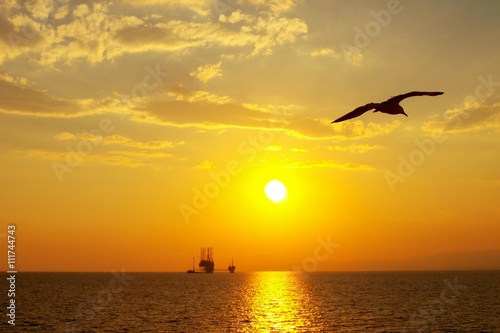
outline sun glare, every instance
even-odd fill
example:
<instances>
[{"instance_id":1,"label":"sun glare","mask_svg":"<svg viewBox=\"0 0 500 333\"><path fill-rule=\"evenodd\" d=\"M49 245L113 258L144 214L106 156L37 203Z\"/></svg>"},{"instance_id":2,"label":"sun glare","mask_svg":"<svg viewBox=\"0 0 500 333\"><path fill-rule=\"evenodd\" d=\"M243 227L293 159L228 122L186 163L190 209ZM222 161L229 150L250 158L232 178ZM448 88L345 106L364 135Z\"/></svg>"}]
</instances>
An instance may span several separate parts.
<instances>
[{"instance_id":1,"label":"sun glare","mask_svg":"<svg viewBox=\"0 0 500 333\"><path fill-rule=\"evenodd\" d=\"M287 196L287 190L285 186L280 181L276 180L271 180L265 187L265 193L268 198L272 201L276 203L281 203L285 201Z\"/></svg>"}]
</instances>

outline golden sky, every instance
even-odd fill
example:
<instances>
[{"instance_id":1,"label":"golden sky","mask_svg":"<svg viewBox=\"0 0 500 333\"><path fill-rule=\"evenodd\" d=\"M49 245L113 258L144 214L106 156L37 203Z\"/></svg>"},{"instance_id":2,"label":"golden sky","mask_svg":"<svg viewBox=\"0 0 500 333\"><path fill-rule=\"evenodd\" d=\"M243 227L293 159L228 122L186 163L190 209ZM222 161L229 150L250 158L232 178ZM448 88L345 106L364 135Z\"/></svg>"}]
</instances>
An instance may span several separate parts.
<instances>
[{"instance_id":1,"label":"golden sky","mask_svg":"<svg viewBox=\"0 0 500 333\"><path fill-rule=\"evenodd\" d=\"M394 261L449 252L499 249L500 132L499 1L411 1L203 0L175 1L171 0L73 1L10 1L0 3L0 149L3 237L9 224L16 224L18 270L35 271L184 271L202 246L213 246L216 268L223 269L233 257L238 270L291 270L304 264L312 270L338 270L353 262ZM401 103L409 117L372 113L336 125L329 122L361 105L415 90L445 92L443 96L410 98ZM263 187L276 178L289 190L287 200L277 205L266 198ZM327 243L336 244L335 249L318 248Z\"/></svg>"}]
</instances>

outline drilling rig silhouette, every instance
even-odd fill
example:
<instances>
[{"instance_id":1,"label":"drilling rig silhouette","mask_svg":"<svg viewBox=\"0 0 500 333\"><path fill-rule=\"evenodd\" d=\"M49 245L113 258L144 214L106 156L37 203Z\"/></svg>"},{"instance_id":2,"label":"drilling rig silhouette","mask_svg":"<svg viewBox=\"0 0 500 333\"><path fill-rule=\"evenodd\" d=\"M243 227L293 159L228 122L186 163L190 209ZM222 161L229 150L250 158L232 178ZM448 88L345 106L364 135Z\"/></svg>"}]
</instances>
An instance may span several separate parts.
<instances>
[{"instance_id":1,"label":"drilling rig silhouette","mask_svg":"<svg viewBox=\"0 0 500 333\"><path fill-rule=\"evenodd\" d=\"M195 271L194 258L193 259L193 266L192 270L188 270L187 273L200 273L204 272L209 273L213 273L215 268L215 266L213 258L213 248L207 248L201 248L200 253L200 263L197 265L202 269L196 270Z\"/></svg>"},{"instance_id":2,"label":"drilling rig silhouette","mask_svg":"<svg viewBox=\"0 0 500 333\"><path fill-rule=\"evenodd\" d=\"M206 273L213 273L214 271L214 266L215 268L213 257L213 248L201 248L200 255L200 260L199 267L202 267Z\"/></svg>"}]
</instances>

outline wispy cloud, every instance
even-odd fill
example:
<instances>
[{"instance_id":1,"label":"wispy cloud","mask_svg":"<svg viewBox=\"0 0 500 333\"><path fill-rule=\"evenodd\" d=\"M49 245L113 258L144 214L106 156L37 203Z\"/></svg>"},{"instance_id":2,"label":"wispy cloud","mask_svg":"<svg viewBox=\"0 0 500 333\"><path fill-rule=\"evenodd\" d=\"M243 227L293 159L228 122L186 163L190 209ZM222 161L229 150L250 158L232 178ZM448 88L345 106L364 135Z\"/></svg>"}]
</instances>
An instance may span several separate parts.
<instances>
[{"instance_id":1,"label":"wispy cloud","mask_svg":"<svg viewBox=\"0 0 500 333\"><path fill-rule=\"evenodd\" d=\"M22 80L17 82L6 77L10 81L0 80L0 112L43 117L78 117L85 115L96 113L100 113L99 105L91 100L72 100L53 97L48 93L20 85L25 81Z\"/></svg>"},{"instance_id":2,"label":"wispy cloud","mask_svg":"<svg viewBox=\"0 0 500 333\"><path fill-rule=\"evenodd\" d=\"M282 147L277 145L273 145L272 146L268 146L264 149L266 150L271 151L279 151L283 148Z\"/></svg>"},{"instance_id":3,"label":"wispy cloud","mask_svg":"<svg viewBox=\"0 0 500 333\"><path fill-rule=\"evenodd\" d=\"M331 124L329 120L315 119L308 117L297 117L290 120L290 122L286 127L290 134L299 137L311 139L330 139L337 140L358 139L371 137L388 134L398 128L401 124L400 120L395 120L391 123L387 124L378 124L370 122L371 123L366 124L359 120L335 124Z\"/></svg>"},{"instance_id":4,"label":"wispy cloud","mask_svg":"<svg viewBox=\"0 0 500 333\"><path fill-rule=\"evenodd\" d=\"M291 169L300 168L336 168L346 170L373 170L374 168L368 165L357 164L347 163L341 163L331 160L311 160L309 161L299 161L288 164L285 168Z\"/></svg>"},{"instance_id":5,"label":"wispy cloud","mask_svg":"<svg viewBox=\"0 0 500 333\"><path fill-rule=\"evenodd\" d=\"M77 140L75 139L97 142L101 142L105 145L114 144L119 144L130 147L142 149L156 149L169 148L175 146L174 142L166 140L162 141L159 140L146 142L136 141L130 138L124 136L118 135L110 135L102 137L92 134L86 134L82 133L78 134L74 134L67 132L61 132L53 137L59 140ZM176 144L183 144L183 142L180 142Z\"/></svg>"},{"instance_id":6,"label":"wispy cloud","mask_svg":"<svg viewBox=\"0 0 500 333\"><path fill-rule=\"evenodd\" d=\"M213 163L208 161L205 161L199 164L194 167L196 169L214 169L214 167Z\"/></svg>"},{"instance_id":7,"label":"wispy cloud","mask_svg":"<svg viewBox=\"0 0 500 333\"><path fill-rule=\"evenodd\" d=\"M111 151L107 153L95 153L87 155L82 158L81 163L83 165L90 163L95 163L120 166L131 167L135 168L136 167L145 166L149 164L146 160L171 158L173 155L168 153L145 151ZM57 161L62 162L66 161L68 155L68 151L60 151L37 149L32 149L28 150L17 150L12 152L22 158L35 159L51 161Z\"/></svg>"},{"instance_id":8,"label":"wispy cloud","mask_svg":"<svg viewBox=\"0 0 500 333\"><path fill-rule=\"evenodd\" d=\"M297 5L297 1L293 0L246 0L250 3L255 6L259 7L260 9L265 8L276 14L283 12L289 11Z\"/></svg>"},{"instance_id":9,"label":"wispy cloud","mask_svg":"<svg viewBox=\"0 0 500 333\"><path fill-rule=\"evenodd\" d=\"M434 115L430 121L424 123L422 127L423 131L430 133L434 131L455 132L462 132L477 131L485 129L489 129L500 130L500 103L496 103L491 105L486 104L485 102L471 99L467 101L462 105L448 110L443 115Z\"/></svg>"},{"instance_id":10,"label":"wispy cloud","mask_svg":"<svg viewBox=\"0 0 500 333\"><path fill-rule=\"evenodd\" d=\"M383 149L386 147L379 145L359 144L351 144L353 145L343 146L330 146L327 148L331 150L342 151L347 151L357 153L364 153L373 150Z\"/></svg>"},{"instance_id":11,"label":"wispy cloud","mask_svg":"<svg viewBox=\"0 0 500 333\"><path fill-rule=\"evenodd\" d=\"M335 58L339 58L342 56L333 50L334 49L328 48L321 48L323 49L313 50L315 51L311 52L311 56L315 57L322 56L327 56Z\"/></svg>"},{"instance_id":12,"label":"wispy cloud","mask_svg":"<svg viewBox=\"0 0 500 333\"><path fill-rule=\"evenodd\" d=\"M249 129L281 131L291 136L304 139L317 140L352 140L389 134L401 125L400 121L396 120L388 124L364 123L360 120L331 125L330 120L316 119L307 117L284 114L278 117L271 111L273 107L249 105L242 105L234 103L224 103L215 96L213 102L208 102L210 95L204 95L203 101L187 102L197 95L180 86L174 88L182 92L171 93L177 100L157 100L146 103L141 109L137 109L138 114L129 119L139 122L144 122L177 127L196 127L207 129L245 128Z\"/></svg>"},{"instance_id":13,"label":"wispy cloud","mask_svg":"<svg viewBox=\"0 0 500 333\"><path fill-rule=\"evenodd\" d=\"M200 22L173 19L156 22L149 21L150 17L142 16L140 10L134 15L126 15L114 11L110 4L97 2L91 4L65 5L39 10L28 4L24 6L10 6L0 14L0 26L2 30L0 41L4 49L0 54L0 64L7 59L11 59L29 52L32 62L50 68L60 63L69 64L80 58L93 64L103 62L113 62L118 57L132 53L142 53L147 51L173 53L201 47L235 47L250 56L272 54L274 47L293 43L300 38L305 38L308 30L307 25L303 20L296 18L280 17L279 13L286 11L295 6L295 2L290 0L274 0L269 3L255 0L248 3L256 8L263 7L263 11L252 10L252 14L244 14L240 9L235 9L224 22L212 22L208 17L208 13L214 10L213 1L169 1L151 0L144 3L132 0L125 0L136 6L164 4L178 8L189 8L203 18ZM207 74L199 74L201 81L216 77L219 73L211 69ZM23 37L23 30L27 26L36 31L30 38ZM17 42L12 40L12 36L17 36Z\"/></svg>"},{"instance_id":14,"label":"wispy cloud","mask_svg":"<svg viewBox=\"0 0 500 333\"><path fill-rule=\"evenodd\" d=\"M213 78L222 76L220 67L222 63L223 62L218 62L220 63L210 65L210 64L202 66L200 66L194 71L189 74L199 79L201 81L205 83L206 83Z\"/></svg>"}]
</instances>

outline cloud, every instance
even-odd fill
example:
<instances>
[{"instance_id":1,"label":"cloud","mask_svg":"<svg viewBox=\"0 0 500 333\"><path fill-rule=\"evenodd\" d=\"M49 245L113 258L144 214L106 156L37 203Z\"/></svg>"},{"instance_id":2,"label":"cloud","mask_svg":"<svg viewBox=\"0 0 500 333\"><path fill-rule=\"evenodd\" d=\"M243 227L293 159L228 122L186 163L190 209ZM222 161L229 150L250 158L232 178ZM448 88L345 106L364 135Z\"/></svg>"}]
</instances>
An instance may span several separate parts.
<instances>
[{"instance_id":1,"label":"cloud","mask_svg":"<svg viewBox=\"0 0 500 333\"><path fill-rule=\"evenodd\" d=\"M181 84L177 84L167 88L167 91L171 92L173 96L177 96L188 97L193 95L193 94L189 89L185 87Z\"/></svg>"},{"instance_id":2,"label":"cloud","mask_svg":"<svg viewBox=\"0 0 500 333\"><path fill-rule=\"evenodd\" d=\"M201 81L205 83L206 83L213 78L222 76L220 68L222 62L218 62L220 63L210 65L208 64L204 66L200 66L194 71L190 73L190 76L193 76L197 78Z\"/></svg>"},{"instance_id":3,"label":"cloud","mask_svg":"<svg viewBox=\"0 0 500 333\"><path fill-rule=\"evenodd\" d=\"M46 26L35 20L21 11L19 6L13 5L9 7L4 6L0 8L0 64L6 60L14 58L25 53L43 49L47 44L47 37L50 36L50 29Z\"/></svg>"},{"instance_id":4,"label":"cloud","mask_svg":"<svg viewBox=\"0 0 500 333\"><path fill-rule=\"evenodd\" d=\"M146 159L167 158L174 156L171 154L161 152L141 151L111 151L107 154L114 155L119 155L128 156L133 158Z\"/></svg>"},{"instance_id":5,"label":"cloud","mask_svg":"<svg viewBox=\"0 0 500 333\"><path fill-rule=\"evenodd\" d=\"M54 34L50 41L52 47L47 47L41 54L39 63L44 66L50 66L59 61L63 61L68 64L74 59L83 58L92 63L101 62L105 60L110 60L126 52L126 49L120 47L120 44L113 40L116 31L145 24L142 20L134 16L120 16L109 13L109 4L103 3L93 3L91 8L85 4L80 4L72 12L72 21L54 27Z\"/></svg>"},{"instance_id":6,"label":"cloud","mask_svg":"<svg viewBox=\"0 0 500 333\"><path fill-rule=\"evenodd\" d=\"M468 99L461 105L446 111L441 115L434 115L430 121L424 123L422 130L426 132L460 132L477 131L485 129L491 129L500 130L500 103L496 103L488 106L484 101L479 101L476 99Z\"/></svg>"},{"instance_id":7,"label":"cloud","mask_svg":"<svg viewBox=\"0 0 500 333\"><path fill-rule=\"evenodd\" d=\"M134 167L143 166L145 163L137 162L130 158L122 156L97 154L95 153L85 156L82 160L82 164L90 162L94 162L106 164L117 165L129 167ZM17 150L13 152L23 158L36 159L46 160L53 161L65 162L67 157L68 152L64 151L55 151L36 149L32 149L23 151Z\"/></svg>"},{"instance_id":8,"label":"cloud","mask_svg":"<svg viewBox=\"0 0 500 333\"><path fill-rule=\"evenodd\" d=\"M79 4L73 11L72 15L76 18L82 18L90 14L90 11L87 5L85 4Z\"/></svg>"},{"instance_id":9,"label":"cloud","mask_svg":"<svg viewBox=\"0 0 500 333\"><path fill-rule=\"evenodd\" d=\"M99 135L81 133L76 135L68 132L64 132L56 135L53 137L59 140L84 140L94 142L101 142L105 145L114 144L120 144L129 147L154 150L155 149L170 148L176 145L171 141L152 141L146 142L136 141L130 138L125 137L120 135L110 135L102 137L98 136ZM183 142L177 143L182 144Z\"/></svg>"},{"instance_id":10,"label":"cloud","mask_svg":"<svg viewBox=\"0 0 500 333\"><path fill-rule=\"evenodd\" d=\"M255 21L255 17L251 15L243 14L239 9L234 11L228 16L226 16L222 14L219 16L219 21L223 22L232 23L237 23L242 22L251 23Z\"/></svg>"},{"instance_id":11,"label":"cloud","mask_svg":"<svg viewBox=\"0 0 500 333\"><path fill-rule=\"evenodd\" d=\"M28 79L24 77L14 77L8 74L1 74L0 72L0 81L10 82L11 83L17 86L22 87L27 86L28 84Z\"/></svg>"},{"instance_id":12,"label":"cloud","mask_svg":"<svg viewBox=\"0 0 500 333\"><path fill-rule=\"evenodd\" d=\"M94 110L90 107L91 101L87 100L71 100L56 98L44 92L24 87L9 81L0 80L0 112L24 115L31 115L45 117L78 117L86 114L95 113L99 110Z\"/></svg>"},{"instance_id":13,"label":"cloud","mask_svg":"<svg viewBox=\"0 0 500 333\"><path fill-rule=\"evenodd\" d=\"M289 164L284 167L288 169L305 168L336 168L346 170L373 170L372 166L359 164L343 163L339 163L335 161L331 160L311 160L309 161L299 161Z\"/></svg>"},{"instance_id":14,"label":"cloud","mask_svg":"<svg viewBox=\"0 0 500 333\"><path fill-rule=\"evenodd\" d=\"M299 137L311 139L332 139L337 140L354 139L358 139L388 134L393 131L401 125L400 120L395 120L391 123L385 125L381 124L371 123L365 124L360 120L344 122L335 124L331 124L330 120L315 119L307 117L298 117L290 120L285 129L289 131L289 134Z\"/></svg>"},{"instance_id":15,"label":"cloud","mask_svg":"<svg viewBox=\"0 0 500 333\"><path fill-rule=\"evenodd\" d=\"M274 13L277 14L288 11L295 7L297 4L295 0L244 0L247 2L261 9L263 8L269 10Z\"/></svg>"},{"instance_id":16,"label":"cloud","mask_svg":"<svg viewBox=\"0 0 500 333\"><path fill-rule=\"evenodd\" d=\"M288 11L295 7L297 5L296 0L185 0L181 1L175 0L122 0L123 2L142 7L147 6L158 6L183 7L188 8L198 14L202 14L207 15L209 10L215 10L218 14L221 10L230 10L234 11L239 6L250 6L255 8L256 10L270 12L277 14Z\"/></svg>"},{"instance_id":17,"label":"cloud","mask_svg":"<svg viewBox=\"0 0 500 333\"><path fill-rule=\"evenodd\" d=\"M140 151L111 151L107 153L94 153L82 156L81 165L88 163L97 163L118 166L132 167L134 168L149 165L146 160L168 158L173 156L172 154L162 153L163 152ZM58 151L38 149L31 149L29 150L19 150L13 151L16 155L22 158L45 160L56 162L54 161L65 163L68 157L68 151Z\"/></svg>"},{"instance_id":18,"label":"cloud","mask_svg":"<svg viewBox=\"0 0 500 333\"><path fill-rule=\"evenodd\" d=\"M135 141L129 138L123 136L117 135L111 135L104 137L104 141L103 141L105 145L110 144L122 144L126 146L131 147L143 149L155 149L170 148L176 145L171 141L153 141L145 142Z\"/></svg>"},{"instance_id":19,"label":"cloud","mask_svg":"<svg viewBox=\"0 0 500 333\"><path fill-rule=\"evenodd\" d=\"M58 20L63 19L68 15L69 11L69 5L64 5L60 7L59 7L55 13L54 16L55 19Z\"/></svg>"},{"instance_id":20,"label":"cloud","mask_svg":"<svg viewBox=\"0 0 500 333\"><path fill-rule=\"evenodd\" d=\"M354 49L356 50L343 50L344 57L345 61L355 66L360 67L363 62L364 57L362 53L359 49Z\"/></svg>"},{"instance_id":21,"label":"cloud","mask_svg":"<svg viewBox=\"0 0 500 333\"><path fill-rule=\"evenodd\" d=\"M271 151L279 151L283 148L281 146L277 145L270 145L272 146L268 146L264 149L266 150Z\"/></svg>"},{"instance_id":22,"label":"cloud","mask_svg":"<svg viewBox=\"0 0 500 333\"><path fill-rule=\"evenodd\" d=\"M175 0L121 0L124 2L138 7L151 6L163 6L187 8L192 11L199 15L205 16L209 14L211 8L216 0L185 0L181 1Z\"/></svg>"},{"instance_id":23,"label":"cloud","mask_svg":"<svg viewBox=\"0 0 500 333\"><path fill-rule=\"evenodd\" d=\"M253 24L245 25L239 28L220 23L206 22L202 23L177 20L172 20L166 23L158 23L154 25L148 25L144 23L136 24L117 29L114 35L115 44L111 40L108 45L121 44L116 46L119 50L111 50L108 56L114 56L129 52L142 52L150 50L174 52L191 48L210 47L214 46L221 47L254 47L250 55L254 56L262 54L272 54L272 48L283 45L292 44L299 38L304 37L307 33L307 24L302 20L295 18L277 18L273 16L256 18Z\"/></svg>"},{"instance_id":24,"label":"cloud","mask_svg":"<svg viewBox=\"0 0 500 333\"><path fill-rule=\"evenodd\" d=\"M331 150L342 151L347 151L357 153L364 153L373 150L383 149L386 147L379 145L359 144L352 144L354 145L344 146L330 146L327 148Z\"/></svg>"},{"instance_id":25,"label":"cloud","mask_svg":"<svg viewBox=\"0 0 500 333\"><path fill-rule=\"evenodd\" d=\"M214 167L213 163L208 161L205 161L200 164L195 166L194 168L197 169L214 169Z\"/></svg>"},{"instance_id":26,"label":"cloud","mask_svg":"<svg viewBox=\"0 0 500 333\"><path fill-rule=\"evenodd\" d=\"M68 132L61 132L53 137L59 140L73 140L77 139L77 136ZM95 141L97 141L96 139Z\"/></svg>"},{"instance_id":27,"label":"cloud","mask_svg":"<svg viewBox=\"0 0 500 333\"><path fill-rule=\"evenodd\" d=\"M164 3L179 10L189 8L203 16L204 22L187 21L176 19L164 20L153 25L148 19L152 16L141 15L141 11L135 11L137 16L120 14L108 3L96 2L89 4L54 6L50 5L41 11L34 2L26 10L15 6L0 13L0 27L3 32L0 36L0 42L4 47L0 54L0 63L7 59L12 59L26 52L31 52L30 57L44 67L50 67L59 62L70 64L76 59L84 59L92 64L107 61L113 62L116 58L129 53L158 52L182 52L188 49L218 47L243 48L241 52L254 56L262 54L271 54L274 47L293 43L299 38L306 37L307 25L302 19L281 17L265 12L254 14L245 14L240 10L236 10L228 16L225 23L210 21L206 16L213 7L213 2L190 1L181 3L173 1L151 1L146 5L159 5ZM272 8L281 9L291 8L294 1L273 1ZM137 6L143 5L136 1L128 1Z\"/></svg>"},{"instance_id":28,"label":"cloud","mask_svg":"<svg viewBox=\"0 0 500 333\"><path fill-rule=\"evenodd\" d=\"M230 102L226 103L216 96L209 98L209 94L205 92L205 99L194 100L198 93L194 94L182 86L177 85L167 89L176 100L158 100L149 102L139 109L135 110L137 114L129 118L134 121L151 123L179 127L196 127L207 129L245 128L261 130L261 129L282 131L291 136L304 139L321 140L342 140L367 138L376 136L389 134L401 125L400 121L396 120L388 124L364 123L360 120L335 124L331 124L329 120L316 119L307 117L278 114L272 113L273 107L263 107L246 104L242 105ZM172 91L177 89L178 93Z\"/></svg>"},{"instance_id":29,"label":"cloud","mask_svg":"<svg viewBox=\"0 0 500 333\"><path fill-rule=\"evenodd\" d=\"M24 158L31 158L44 160L57 161L64 161L67 155L67 152L63 151L55 151L36 149L31 149L27 150L16 150L12 152Z\"/></svg>"},{"instance_id":30,"label":"cloud","mask_svg":"<svg viewBox=\"0 0 500 333\"><path fill-rule=\"evenodd\" d=\"M227 96L221 96L214 94L210 94L209 92L201 90L197 91L192 91L185 87L181 84L177 84L166 88L167 94L170 97L178 101L186 101L191 103L200 102L212 103L221 104L227 104L231 103L231 99Z\"/></svg>"},{"instance_id":31,"label":"cloud","mask_svg":"<svg viewBox=\"0 0 500 333\"><path fill-rule=\"evenodd\" d=\"M203 128L218 128L220 129L230 127L263 128L270 129L270 122L273 118L272 113L249 109L236 104L221 104L202 102L189 102L181 100L175 101L153 101L148 103L142 108L143 114L132 118L134 120L142 122L149 122L180 127L184 127L191 126Z\"/></svg>"},{"instance_id":32,"label":"cloud","mask_svg":"<svg viewBox=\"0 0 500 333\"><path fill-rule=\"evenodd\" d=\"M136 24L116 30L115 39L123 45L128 47L123 51L132 52L142 52L146 49L173 51L189 48L194 48L215 46L220 47L253 47L252 56L263 54L272 54L272 47L288 44L293 44L298 38L305 37L308 31L307 25L303 20L296 18L288 18L266 15L255 17L235 11L227 18L222 20L228 23L246 22L243 26L235 26L217 22L189 22L181 20L173 20L163 23L158 23L154 25Z\"/></svg>"},{"instance_id":33,"label":"cloud","mask_svg":"<svg viewBox=\"0 0 500 333\"><path fill-rule=\"evenodd\" d=\"M255 48L251 55L266 54L272 54L272 47L279 45L292 44L299 38L307 36L308 30L308 26L303 20L296 18L291 19L282 17L277 18L272 16L266 18L260 17L256 23L250 29L260 35L255 44Z\"/></svg>"},{"instance_id":34,"label":"cloud","mask_svg":"<svg viewBox=\"0 0 500 333\"><path fill-rule=\"evenodd\" d=\"M199 43L188 43L180 41L178 38L167 29L156 26L143 24L145 25L138 25L128 26L116 31L113 37L114 39L124 46L129 46L128 50L133 52L135 47L137 50L149 48L172 50L199 45ZM157 46L154 44L160 44Z\"/></svg>"},{"instance_id":35,"label":"cloud","mask_svg":"<svg viewBox=\"0 0 500 333\"><path fill-rule=\"evenodd\" d=\"M341 56L332 49L328 48L321 48L323 49L316 50L312 52L311 51L311 56L315 57L322 56L329 56L334 58L338 58Z\"/></svg>"}]
</instances>

